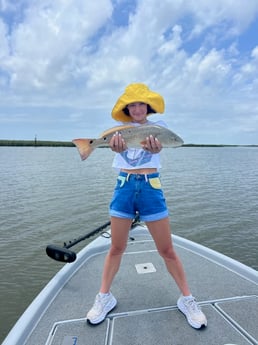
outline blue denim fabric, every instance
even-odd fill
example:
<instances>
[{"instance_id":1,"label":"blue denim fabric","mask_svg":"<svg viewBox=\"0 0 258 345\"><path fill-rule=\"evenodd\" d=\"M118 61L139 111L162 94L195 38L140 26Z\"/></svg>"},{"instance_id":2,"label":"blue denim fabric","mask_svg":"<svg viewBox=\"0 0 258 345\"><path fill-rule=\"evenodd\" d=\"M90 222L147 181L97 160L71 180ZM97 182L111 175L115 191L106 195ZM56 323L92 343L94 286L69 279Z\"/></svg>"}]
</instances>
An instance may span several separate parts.
<instances>
[{"instance_id":1,"label":"blue denim fabric","mask_svg":"<svg viewBox=\"0 0 258 345\"><path fill-rule=\"evenodd\" d=\"M146 222L151 221L156 221L168 217L168 211L161 185L159 177L159 173L154 173L146 175L142 174L129 174L121 171L117 178L117 182L110 205L110 215L116 217L133 219L138 211L141 220Z\"/></svg>"}]
</instances>

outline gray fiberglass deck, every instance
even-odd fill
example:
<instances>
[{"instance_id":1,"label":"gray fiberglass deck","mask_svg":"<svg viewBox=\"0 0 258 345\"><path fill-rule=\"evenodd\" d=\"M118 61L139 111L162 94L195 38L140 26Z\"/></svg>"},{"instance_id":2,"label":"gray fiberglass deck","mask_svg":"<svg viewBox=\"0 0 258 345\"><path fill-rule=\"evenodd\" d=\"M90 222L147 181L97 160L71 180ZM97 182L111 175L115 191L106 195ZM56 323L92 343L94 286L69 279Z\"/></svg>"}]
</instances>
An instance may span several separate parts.
<instances>
[{"instance_id":1,"label":"gray fiberglass deck","mask_svg":"<svg viewBox=\"0 0 258 345\"><path fill-rule=\"evenodd\" d=\"M21 335L22 342L18 344L37 345L45 344L52 345L139 345L161 345L193 345L258 344L258 273L244 266L211 251L175 236L174 240L177 251L183 262L192 291L200 303L208 319L208 327L200 330L195 330L188 325L183 314L178 311L176 304L179 294L178 288L167 272L163 261L158 254L150 237L142 228L138 237L136 228L131 235L136 239L128 241L128 247L123 259L120 270L115 279L112 288L112 292L118 300L118 304L103 323L97 326L91 326L85 322L85 314L91 307L99 288L104 258L109 245L109 240L101 238L97 239L82 251L75 263L66 265L63 270L55 279L59 283L51 282L54 287L51 293L43 292L43 302L41 309L45 312L26 341L22 339L25 335ZM74 273L69 281L70 272ZM59 284L63 282L64 288ZM236 274L235 269L241 274ZM29 323L35 323L35 319Z\"/></svg>"}]
</instances>

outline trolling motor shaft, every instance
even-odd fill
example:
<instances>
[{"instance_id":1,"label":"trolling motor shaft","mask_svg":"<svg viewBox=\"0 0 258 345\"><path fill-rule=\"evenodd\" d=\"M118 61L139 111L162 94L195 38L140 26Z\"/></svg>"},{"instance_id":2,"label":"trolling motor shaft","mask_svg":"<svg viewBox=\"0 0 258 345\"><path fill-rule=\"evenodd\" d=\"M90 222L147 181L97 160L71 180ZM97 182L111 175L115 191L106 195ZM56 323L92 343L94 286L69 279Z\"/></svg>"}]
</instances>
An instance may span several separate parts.
<instances>
[{"instance_id":1,"label":"trolling motor shaft","mask_svg":"<svg viewBox=\"0 0 258 345\"><path fill-rule=\"evenodd\" d=\"M112 223L109 221L107 222L101 226L93 230L85 235L71 241L67 244L65 242L63 247L55 245L48 245L46 248L46 254L51 258L57 261L68 263L71 263L75 261L77 257L75 252L74 252L68 249L80 242L93 236L100 232L110 225ZM140 214L136 213L136 216L132 223L131 229L133 229L140 221L139 215Z\"/></svg>"}]
</instances>

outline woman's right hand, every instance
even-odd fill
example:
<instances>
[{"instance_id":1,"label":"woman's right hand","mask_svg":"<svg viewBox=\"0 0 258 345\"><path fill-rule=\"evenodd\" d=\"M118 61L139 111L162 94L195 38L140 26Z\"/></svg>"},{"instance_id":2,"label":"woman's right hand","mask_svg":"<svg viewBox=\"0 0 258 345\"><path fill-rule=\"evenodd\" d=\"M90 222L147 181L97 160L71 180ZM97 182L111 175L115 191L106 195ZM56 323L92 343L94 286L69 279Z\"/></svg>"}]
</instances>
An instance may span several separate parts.
<instances>
[{"instance_id":1,"label":"woman's right hand","mask_svg":"<svg viewBox=\"0 0 258 345\"><path fill-rule=\"evenodd\" d=\"M127 148L127 146L123 138L122 137L121 133L117 132L116 132L111 139L109 145L112 151L119 153L120 153L126 150Z\"/></svg>"}]
</instances>

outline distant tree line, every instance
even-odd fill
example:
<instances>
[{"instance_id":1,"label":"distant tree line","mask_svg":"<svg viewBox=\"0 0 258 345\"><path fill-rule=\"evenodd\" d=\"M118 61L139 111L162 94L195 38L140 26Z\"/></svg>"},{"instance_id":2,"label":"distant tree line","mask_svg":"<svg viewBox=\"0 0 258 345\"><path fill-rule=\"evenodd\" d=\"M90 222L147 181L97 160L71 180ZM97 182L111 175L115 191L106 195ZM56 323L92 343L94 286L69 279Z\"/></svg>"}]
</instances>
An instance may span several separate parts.
<instances>
[{"instance_id":1,"label":"distant tree line","mask_svg":"<svg viewBox=\"0 0 258 345\"><path fill-rule=\"evenodd\" d=\"M0 140L0 146L26 146L43 147L41 146L50 147L72 147L76 146L71 142L55 141L50 141L30 140Z\"/></svg>"},{"instance_id":2,"label":"distant tree line","mask_svg":"<svg viewBox=\"0 0 258 345\"><path fill-rule=\"evenodd\" d=\"M1 140L0 138L0 146L25 146L44 147L42 146L49 147L72 147L76 146L71 142L57 141L41 141L36 139L34 140ZM258 147L258 145L234 145L214 144L184 144L181 146L186 147L236 147L240 146L247 147Z\"/></svg>"}]
</instances>

